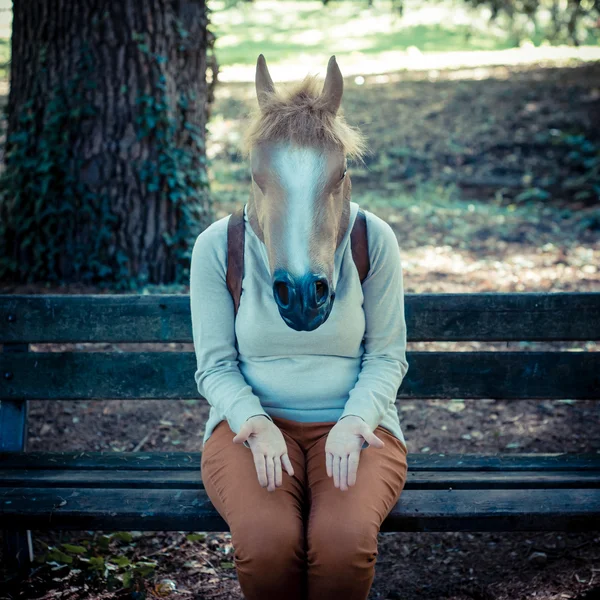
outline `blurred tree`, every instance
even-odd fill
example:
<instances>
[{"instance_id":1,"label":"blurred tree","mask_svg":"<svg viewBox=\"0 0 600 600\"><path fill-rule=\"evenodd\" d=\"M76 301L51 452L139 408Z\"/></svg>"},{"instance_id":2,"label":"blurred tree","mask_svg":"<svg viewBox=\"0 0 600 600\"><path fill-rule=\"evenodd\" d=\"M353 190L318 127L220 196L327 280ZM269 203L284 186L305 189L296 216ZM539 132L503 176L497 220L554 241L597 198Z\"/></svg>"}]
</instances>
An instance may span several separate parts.
<instances>
[{"instance_id":1,"label":"blurred tree","mask_svg":"<svg viewBox=\"0 0 600 600\"><path fill-rule=\"evenodd\" d=\"M519 37L525 37L517 20L525 18L534 30L538 30L541 16L548 18L551 26L545 32L545 37L552 42L563 42L579 45L584 34L581 30L587 26L597 28L600 15L600 0L465 0L470 4L476 6L487 6L491 11L491 18L495 19L501 16L507 17L513 32Z\"/></svg>"},{"instance_id":2,"label":"blurred tree","mask_svg":"<svg viewBox=\"0 0 600 600\"><path fill-rule=\"evenodd\" d=\"M21 282L44 281L82 281L128 290L144 284L187 283L190 257L194 239L214 218L207 183L204 139L212 86L207 80L207 65L212 59L212 36L207 30L207 12L204 0L121 0L117 2L98 0L14 0L11 83L7 112L8 125L4 172L0 180L0 279Z\"/></svg>"},{"instance_id":3,"label":"blurred tree","mask_svg":"<svg viewBox=\"0 0 600 600\"><path fill-rule=\"evenodd\" d=\"M586 29L600 27L600 0L463 0L468 4L477 7L486 6L490 11L492 21L504 16L507 21L510 31L520 41L528 36L527 29L537 32L540 28L540 17L550 21L550 28L544 28L544 37L552 42L580 45ZM389 4L391 11L403 15L406 9L404 0L386 0ZM363 0L369 6L374 6L374 0ZM324 6L330 4L330 0L321 0Z\"/></svg>"}]
</instances>

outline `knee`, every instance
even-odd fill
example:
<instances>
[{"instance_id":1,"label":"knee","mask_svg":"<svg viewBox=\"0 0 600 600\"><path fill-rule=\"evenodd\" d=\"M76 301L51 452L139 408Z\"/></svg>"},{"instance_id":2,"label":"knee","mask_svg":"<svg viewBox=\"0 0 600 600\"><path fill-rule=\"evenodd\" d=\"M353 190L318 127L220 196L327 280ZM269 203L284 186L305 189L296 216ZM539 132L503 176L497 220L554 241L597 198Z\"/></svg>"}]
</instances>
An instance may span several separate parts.
<instances>
[{"instance_id":1,"label":"knee","mask_svg":"<svg viewBox=\"0 0 600 600\"><path fill-rule=\"evenodd\" d=\"M316 568L330 569L338 572L346 570L353 572L358 568L370 569L376 562L378 542L377 538L379 529L376 523L364 522L341 522L335 519L329 518L316 520L309 524L309 528L307 540L307 558L309 567Z\"/></svg>"},{"instance_id":2,"label":"knee","mask_svg":"<svg viewBox=\"0 0 600 600\"><path fill-rule=\"evenodd\" d=\"M237 567L250 566L258 572L270 572L275 571L284 572L291 566L304 559L304 529L301 519L282 522L275 519L272 514L265 520L252 518L237 526L231 525L232 541Z\"/></svg>"}]
</instances>

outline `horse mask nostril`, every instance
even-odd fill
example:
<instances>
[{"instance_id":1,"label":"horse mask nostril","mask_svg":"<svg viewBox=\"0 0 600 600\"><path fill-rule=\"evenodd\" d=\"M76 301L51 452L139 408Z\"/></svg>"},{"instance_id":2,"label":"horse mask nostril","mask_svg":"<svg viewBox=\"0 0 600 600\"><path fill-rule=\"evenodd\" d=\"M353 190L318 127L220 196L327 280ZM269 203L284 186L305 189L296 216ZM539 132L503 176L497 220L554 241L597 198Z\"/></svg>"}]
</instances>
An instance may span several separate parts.
<instances>
[{"instance_id":1,"label":"horse mask nostril","mask_svg":"<svg viewBox=\"0 0 600 600\"><path fill-rule=\"evenodd\" d=\"M320 306L327 300L329 288L326 279L320 279L315 282L315 289L316 293L315 295L317 306Z\"/></svg>"},{"instance_id":2,"label":"horse mask nostril","mask_svg":"<svg viewBox=\"0 0 600 600\"><path fill-rule=\"evenodd\" d=\"M276 299L278 303L282 308L288 308L290 301L289 287L287 283L279 281L275 283L275 293Z\"/></svg>"}]
</instances>

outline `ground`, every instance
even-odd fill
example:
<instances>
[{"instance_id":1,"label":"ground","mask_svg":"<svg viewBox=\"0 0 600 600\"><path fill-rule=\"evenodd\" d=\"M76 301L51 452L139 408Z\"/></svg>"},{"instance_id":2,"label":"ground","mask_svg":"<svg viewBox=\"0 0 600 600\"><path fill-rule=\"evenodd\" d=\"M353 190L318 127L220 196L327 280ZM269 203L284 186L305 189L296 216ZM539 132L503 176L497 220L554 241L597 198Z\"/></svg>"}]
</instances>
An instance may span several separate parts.
<instances>
[{"instance_id":1,"label":"ground","mask_svg":"<svg viewBox=\"0 0 600 600\"><path fill-rule=\"evenodd\" d=\"M354 200L388 221L396 232L401 250L406 293L447 292L600 291L600 211L598 207L598 165L600 97L600 64L572 63L405 73L347 79L344 106L347 119L366 133L371 151L364 164L353 164ZM414 600L600 599L600 538L597 534L531 533L381 533L376 575L370 598ZM87 555L112 556L112 574L121 574L129 562L155 563L144 580L149 595L159 595L161 579L172 579L179 592L172 597L237 599L242 597L232 564L230 537L226 534L134 533L110 537L85 532L34 534L37 552L48 559L27 583L9 593L0 589L0 598L104 599L142 596L108 589L103 579L90 576L89 564L65 564L64 555L47 553L47 544L75 557L78 552L64 543L83 547ZM410 453L600 452L600 403L592 401L507 401L456 399L452 401L423 400L397 403ZM31 402L29 450L200 450L208 409L205 401ZM253 101L251 84L230 83L220 86L211 121L209 155L218 217L228 214L244 201L248 192L248 169L237 149L244 116ZM553 349L598 351L596 343L521 343L410 343L408 349L493 350ZM59 288L32 286L0 286L0 293L93 293L96 288L73 286ZM132 350L126 346L101 344L101 349ZM191 345L173 344L167 350L191 349Z\"/></svg>"}]
</instances>

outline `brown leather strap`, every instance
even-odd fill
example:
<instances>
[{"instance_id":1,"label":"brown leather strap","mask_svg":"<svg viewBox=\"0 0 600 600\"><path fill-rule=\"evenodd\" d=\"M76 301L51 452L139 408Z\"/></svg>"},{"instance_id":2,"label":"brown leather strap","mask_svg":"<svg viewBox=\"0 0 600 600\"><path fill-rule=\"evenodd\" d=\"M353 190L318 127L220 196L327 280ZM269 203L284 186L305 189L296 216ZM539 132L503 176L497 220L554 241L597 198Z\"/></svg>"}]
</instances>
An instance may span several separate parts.
<instances>
[{"instance_id":1,"label":"brown leather strap","mask_svg":"<svg viewBox=\"0 0 600 600\"><path fill-rule=\"evenodd\" d=\"M244 238L245 234L244 207L242 207L231 215L228 223L227 254L228 252L226 283L234 302L234 314L237 315L241 297L244 268ZM370 261L368 247L366 215L363 210L359 208L351 233L351 244L353 258L362 284L367 276L370 269Z\"/></svg>"},{"instance_id":2,"label":"brown leather strap","mask_svg":"<svg viewBox=\"0 0 600 600\"><path fill-rule=\"evenodd\" d=\"M234 314L237 315L242 291L242 283L244 272L244 241L245 235L244 208L243 206L230 216L227 231L227 256L228 254L227 266L226 283L234 302Z\"/></svg>"},{"instance_id":3,"label":"brown leather strap","mask_svg":"<svg viewBox=\"0 0 600 600\"><path fill-rule=\"evenodd\" d=\"M363 210L359 208L351 233L351 241L352 253L355 264L358 271L360 280L362 285L367 276L370 269L370 261L368 247L366 215Z\"/></svg>"}]
</instances>

